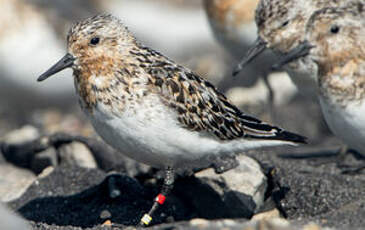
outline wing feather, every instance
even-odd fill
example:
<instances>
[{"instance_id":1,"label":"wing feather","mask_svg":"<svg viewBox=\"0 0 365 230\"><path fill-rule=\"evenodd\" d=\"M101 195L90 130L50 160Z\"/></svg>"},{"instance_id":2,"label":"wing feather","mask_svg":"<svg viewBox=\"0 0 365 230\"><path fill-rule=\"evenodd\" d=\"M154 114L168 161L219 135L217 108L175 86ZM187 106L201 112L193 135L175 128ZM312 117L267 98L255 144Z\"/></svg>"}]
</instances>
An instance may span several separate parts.
<instances>
[{"instance_id":1,"label":"wing feather","mask_svg":"<svg viewBox=\"0 0 365 230\"><path fill-rule=\"evenodd\" d=\"M278 127L267 124L256 118L246 114L241 111L235 106L221 93L210 83L188 69L178 65L156 52L150 54L154 59L149 66L145 68L149 77L149 82L158 88L162 99L166 104L177 112L178 119L182 126L188 129L196 131L205 131L213 135L222 140L231 140L239 138L274 139L305 143L305 137L292 133L286 131Z\"/></svg>"}]
</instances>

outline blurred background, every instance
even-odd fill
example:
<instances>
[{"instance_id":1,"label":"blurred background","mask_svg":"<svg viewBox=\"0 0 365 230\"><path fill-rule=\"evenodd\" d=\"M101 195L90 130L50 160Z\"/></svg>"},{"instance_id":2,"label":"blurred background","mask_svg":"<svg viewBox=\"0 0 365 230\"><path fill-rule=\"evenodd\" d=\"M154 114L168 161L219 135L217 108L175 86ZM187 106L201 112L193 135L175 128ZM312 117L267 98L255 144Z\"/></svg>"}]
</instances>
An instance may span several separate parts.
<instances>
[{"instance_id":1,"label":"blurred background","mask_svg":"<svg viewBox=\"0 0 365 230\"><path fill-rule=\"evenodd\" d=\"M36 82L37 77L66 54L66 34L74 22L101 12L111 12L120 18L135 36L146 45L162 53L178 63L184 65L210 81L243 111L309 138L309 145L292 148L275 148L265 149L265 154L261 154L262 150L255 150L245 153L265 164L279 168L279 176L271 175L268 181L272 181L265 192L265 196L276 190L276 177L283 179L284 190L288 184L290 192L279 206L287 210L289 219L314 218L322 223L326 220L322 213L333 220L350 223L354 220L361 222L362 212L355 209L363 210L364 178L345 175L333 164L318 164L329 156L335 156L341 144L329 131L322 117L317 101L311 93L299 94L285 72L269 72L276 56L268 52L243 70L237 77L233 78L231 72L256 38L256 27L254 21L254 11L259 0L37 0L0 0L0 223L15 221L20 225L12 229L24 229L24 223L16 216L11 220L1 206L1 202L11 202L11 209L18 211L35 225L42 223L54 224L78 226L99 217L99 211L104 209L99 202L105 202L106 196L92 190L100 178L112 169L116 169L138 180L145 187L158 188L155 172L148 167L126 158L103 145L93 149L89 145L77 140L70 143L52 144L44 135L60 132L91 137L97 136L79 107L73 84L72 71L66 70L41 83ZM110 212L117 217L129 218L121 214L125 207L117 202ZM179 219L191 219L190 197L184 195L184 199L176 199L178 205L188 199L189 212ZM270 92L267 87L266 79L274 93L273 107L269 102ZM31 149L29 143L37 143L41 146L49 144L45 149ZM194 191L191 195L196 201L196 187L189 185L183 191ZM238 178L241 184L241 178L252 178L240 170ZM200 204L196 206L205 213L211 207ZM131 197L135 209L137 214L141 209ZM127 185L135 195L136 187ZM141 201L145 206L152 197ZM356 165L354 156L349 164ZM83 194L87 194L95 198L85 198ZM60 194L67 198L59 199ZM248 165L245 160L241 165Z\"/></svg>"},{"instance_id":2,"label":"blurred background","mask_svg":"<svg viewBox=\"0 0 365 230\"><path fill-rule=\"evenodd\" d=\"M111 12L121 18L138 39L147 45L161 52L175 61L192 69L203 77L209 80L228 96L235 104L251 114L311 137L317 142L323 133L327 133L327 129L320 118L320 113L315 101L299 95L285 72L270 74L268 79L275 93L275 117L269 112L268 99L269 93L262 79L259 78L263 71L269 70L273 56L269 54L246 69L236 79L231 76L232 69L256 37L256 29L253 20L255 7L258 1L236 0L79 0L70 1L56 0L0 0L0 139L9 131L29 124L35 127L43 133L52 133L58 131L88 135L92 135L93 131L81 112L75 95L71 70L63 71L50 80L40 83L36 82L37 77L62 57L67 49L65 40L68 30L74 22L100 12ZM298 120L302 120L310 125L300 126Z\"/></svg>"}]
</instances>

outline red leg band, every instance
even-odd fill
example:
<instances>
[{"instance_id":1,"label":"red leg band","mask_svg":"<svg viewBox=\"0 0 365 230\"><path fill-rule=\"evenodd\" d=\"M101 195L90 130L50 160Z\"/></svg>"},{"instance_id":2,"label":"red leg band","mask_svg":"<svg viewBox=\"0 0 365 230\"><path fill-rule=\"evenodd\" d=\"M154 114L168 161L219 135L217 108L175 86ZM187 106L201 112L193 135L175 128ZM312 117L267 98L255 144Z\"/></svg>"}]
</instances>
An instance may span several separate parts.
<instances>
[{"instance_id":1,"label":"red leg band","mask_svg":"<svg viewBox=\"0 0 365 230\"><path fill-rule=\"evenodd\" d=\"M156 203L157 201L160 205L164 204L165 200L166 200L166 196L162 195L163 194L158 194L158 196L156 198Z\"/></svg>"}]
</instances>

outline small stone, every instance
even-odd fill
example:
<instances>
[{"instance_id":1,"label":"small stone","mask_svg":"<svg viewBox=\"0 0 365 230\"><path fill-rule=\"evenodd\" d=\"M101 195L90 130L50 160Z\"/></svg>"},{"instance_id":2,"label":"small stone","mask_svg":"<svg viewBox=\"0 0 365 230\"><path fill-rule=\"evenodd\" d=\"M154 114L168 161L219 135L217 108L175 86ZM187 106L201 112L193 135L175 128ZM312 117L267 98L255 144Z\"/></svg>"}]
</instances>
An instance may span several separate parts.
<instances>
[{"instance_id":1,"label":"small stone","mask_svg":"<svg viewBox=\"0 0 365 230\"><path fill-rule=\"evenodd\" d=\"M19 129L11 131L11 132L7 134L2 138L0 140L1 140L8 144L22 144L24 143L33 141L39 138L40 136L39 132L35 127L28 125L26 125Z\"/></svg>"},{"instance_id":2,"label":"small stone","mask_svg":"<svg viewBox=\"0 0 365 230\"><path fill-rule=\"evenodd\" d=\"M265 212L259 213L253 216L252 219L253 220L266 220L274 218L278 218L280 217L280 213L278 209L275 208L275 209Z\"/></svg>"},{"instance_id":3,"label":"small stone","mask_svg":"<svg viewBox=\"0 0 365 230\"><path fill-rule=\"evenodd\" d=\"M193 219L189 222L191 226L202 228L209 226L209 221L205 219L197 218L195 219Z\"/></svg>"},{"instance_id":4,"label":"small stone","mask_svg":"<svg viewBox=\"0 0 365 230\"><path fill-rule=\"evenodd\" d=\"M52 147L36 154L33 158L31 164L31 170L37 174L41 173L44 169L50 166L52 166L54 167L58 165L57 153L55 148Z\"/></svg>"},{"instance_id":5,"label":"small stone","mask_svg":"<svg viewBox=\"0 0 365 230\"><path fill-rule=\"evenodd\" d=\"M44 178L51 174L54 170L54 167L50 166L46 168L38 175L38 179Z\"/></svg>"},{"instance_id":6,"label":"small stone","mask_svg":"<svg viewBox=\"0 0 365 230\"><path fill-rule=\"evenodd\" d=\"M110 219L112 217L111 213L107 210L103 210L100 215L100 218L103 219Z\"/></svg>"},{"instance_id":7,"label":"small stone","mask_svg":"<svg viewBox=\"0 0 365 230\"><path fill-rule=\"evenodd\" d=\"M290 226L290 222L285 219L281 218L273 218L271 219L258 221L264 223L267 225L274 226L276 226L272 228L274 229L281 229L281 228L285 229L289 227Z\"/></svg>"},{"instance_id":8,"label":"small stone","mask_svg":"<svg viewBox=\"0 0 365 230\"><path fill-rule=\"evenodd\" d=\"M233 220L229 219L226 219L222 221L224 226L229 227L237 225L235 224L237 223Z\"/></svg>"},{"instance_id":9,"label":"small stone","mask_svg":"<svg viewBox=\"0 0 365 230\"><path fill-rule=\"evenodd\" d=\"M36 176L30 171L20 168L14 166L9 164L0 164L0 175L4 175L0 179L0 202L9 202L16 199L21 196L36 179Z\"/></svg>"},{"instance_id":10,"label":"small stone","mask_svg":"<svg viewBox=\"0 0 365 230\"><path fill-rule=\"evenodd\" d=\"M106 226L111 226L112 224L113 223L109 220L107 220L101 225Z\"/></svg>"},{"instance_id":11,"label":"small stone","mask_svg":"<svg viewBox=\"0 0 365 230\"><path fill-rule=\"evenodd\" d=\"M60 159L61 157L61 163L67 163L65 164L75 165L86 168L97 168L97 164L91 152L88 147L87 147L83 144L79 142L71 142L73 143L63 145L59 148L58 148Z\"/></svg>"},{"instance_id":12,"label":"small stone","mask_svg":"<svg viewBox=\"0 0 365 230\"><path fill-rule=\"evenodd\" d=\"M240 156L237 158L241 164L239 166L222 174L217 174L211 169L204 170L196 174L197 178L201 179L202 182L207 184L220 195L225 202L232 202L232 204L228 203L227 206L238 208L242 208L242 212L248 209L253 212L260 209L264 202L264 196L267 186L267 181L266 176L262 173L260 165L256 161L249 157L245 156ZM255 207L251 206L253 201ZM241 204L236 203L241 201ZM238 209L237 212L241 212Z\"/></svg>"},{"instance_id":13,"label":"small stone","mask_svg":"<svg viewBox=\"0 0 365 230\"><path fill-rule=\"evenodd\" d=\"M304 226L303 229L304 230L320 230L321 228L321 227L314 223L309 223L309 224Z\"/></svg>"}]
</instances>

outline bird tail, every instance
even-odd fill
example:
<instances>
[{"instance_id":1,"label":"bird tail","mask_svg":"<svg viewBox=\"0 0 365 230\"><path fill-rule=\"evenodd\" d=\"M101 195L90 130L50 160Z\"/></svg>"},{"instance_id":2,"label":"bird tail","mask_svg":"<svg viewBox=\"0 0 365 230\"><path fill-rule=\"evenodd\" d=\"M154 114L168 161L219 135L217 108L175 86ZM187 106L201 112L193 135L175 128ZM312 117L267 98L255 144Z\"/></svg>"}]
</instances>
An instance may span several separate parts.
<instances>
[{"instance_id":1,"label":"bird tail","mask_svg":"<svg viewBox=\"0 0 365 230\"><path fill-rule=\"evenodd\" d=\"M293 133L288 131L283 130L279 130L274 137L274 139L278 140L287 141L300 144L307 144L307 138L301 135Z\"/></svg>"}]
</instances>

